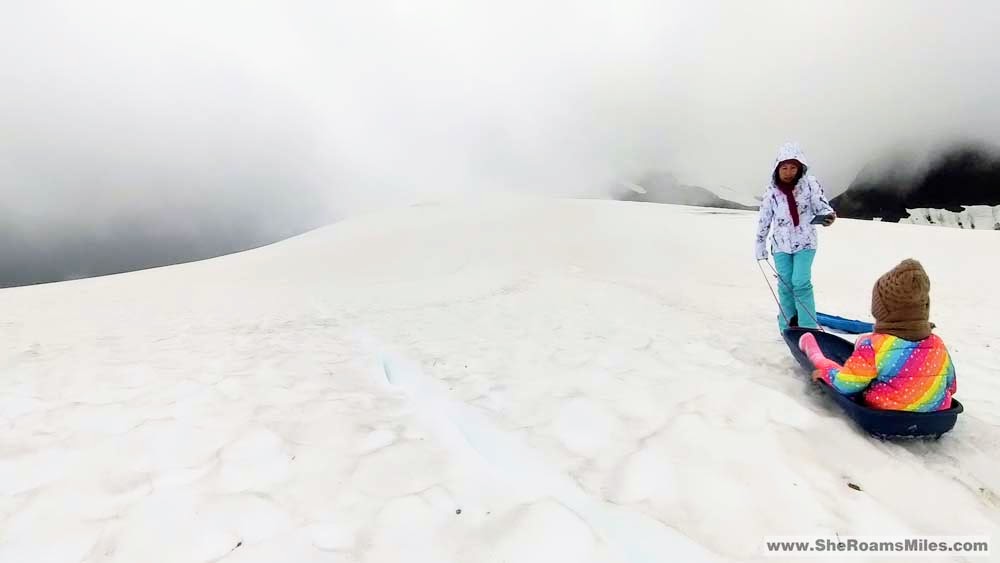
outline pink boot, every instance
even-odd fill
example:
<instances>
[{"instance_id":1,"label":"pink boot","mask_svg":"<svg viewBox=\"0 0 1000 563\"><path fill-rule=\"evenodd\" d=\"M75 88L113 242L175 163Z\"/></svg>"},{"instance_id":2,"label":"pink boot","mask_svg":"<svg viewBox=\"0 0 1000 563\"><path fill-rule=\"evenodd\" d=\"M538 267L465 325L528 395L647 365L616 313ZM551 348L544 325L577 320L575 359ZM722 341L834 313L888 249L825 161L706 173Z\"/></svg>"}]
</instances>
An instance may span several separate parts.
<instances>
[{"instance_id":1,"label":"pink boot","mask_svg":"<svg viewBox=\"0 0 1000 563\"><path fill-rule=\"evenodd\" d=\"M814 371L812 375L812 380L823 380L830 384L829 373L830 370L840 368L835 362L826 358L819 347L815 337L812 333L806 333L799 339L799 347L807 356L816 369Z\"/></svg>"},{"instance_id":2,"label":"pink boot","mask_svg":"<svg viewBox=\"0 0 1000 563\"><path fill-rule=\"evenodd\" d=\"M818 345L814 335L807 332L800 337L799 343L799 347L807 356L813 364L814 366L819 367L826 359Z\"/></svg>"}]
</instances>

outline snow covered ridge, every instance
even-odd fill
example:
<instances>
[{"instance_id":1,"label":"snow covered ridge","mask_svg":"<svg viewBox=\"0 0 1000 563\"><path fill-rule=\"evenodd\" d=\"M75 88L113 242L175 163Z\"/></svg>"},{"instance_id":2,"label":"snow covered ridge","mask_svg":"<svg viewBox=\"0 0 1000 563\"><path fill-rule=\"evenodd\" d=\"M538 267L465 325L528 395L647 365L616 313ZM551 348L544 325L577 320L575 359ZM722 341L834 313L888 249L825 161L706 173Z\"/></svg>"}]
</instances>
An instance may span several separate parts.
<instances>
[{"instance_id":1,"label":"snow covered ridge","mask_svg":"<svg viewBox=\"0 0 1000 563\"><path fill-rule=\"evenodd\" d=\"M695 186L681 184L673 174L662 172L651 172L641 176L636 182L622 182L615 186L612 197L615 200L693 206L745 210L756 210L759 206L759 200L745 194L741 194L730 188L718 187L713 190Z\"/></svg>"},{"instance_id":2,"label":"snow covered ridge","mask_svg":"<svg viewBox=\"0 0 1000 563\"><path fill-rule=\"evenodd\" d=\"M751 253L755 212L598 200L479 197L363 215L268 247L206 261L112 276L0 290L0 561L77 563L552 562L768 561L761 541L774 536L1000 536L1000 379L996 375L1000 294L981 291L982 279L996 278L1000 239L957 229L917 229L846 219L822 231L814 279L821 309L864 319L874 279L905 256L920 258L932 277L933 320L954 354L965 413L954 430L933 444L881 444L865 436L801 376L776 330L775 307Z\"/></svg>"},{"instance_id":3,"label":"snow covered ridge","mask_svg":"<svg viewBox=\"0 0 1000 563\"><path fill-rule=\"evenodd\" d=\"M927 208L907 209L909 216L900 220L901 223L950 227L954 228L971 229L1000 230L1000 206L990 206L980 205L978 206L961 206L965 209L958 213L943 209L931 209Z\"/></svg>"}]
</instances>

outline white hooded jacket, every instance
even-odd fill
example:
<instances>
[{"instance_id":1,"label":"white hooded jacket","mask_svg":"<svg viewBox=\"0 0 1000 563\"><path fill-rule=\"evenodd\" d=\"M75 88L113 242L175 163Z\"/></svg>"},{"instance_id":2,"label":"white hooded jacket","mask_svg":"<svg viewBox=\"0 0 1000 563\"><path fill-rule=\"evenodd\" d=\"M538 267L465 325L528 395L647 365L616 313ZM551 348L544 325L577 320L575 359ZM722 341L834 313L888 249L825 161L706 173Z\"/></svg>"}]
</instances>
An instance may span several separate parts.
<instances>
[{"instance_id":1,"label":"white hooded jacket","mask_svg":"<svg viewBox=\"0 0 1000 563\"><path fill-rule=\"evenodd\" d=\"M817 227L810 222L818 215L832 214L834 211L826 198L822 187L816 178L808 174L808 164L800 148L795 143L786 143L780 148L772 168L772 176L759 207L759 218L756 237L755 253L758 260L767 260L766 242L770 231L772 236L771 253L793 253L806 249L816 249L818 244ZM793 191L799 216L799 226L794 225L788 205L788 199L774 183L773 172L782 161L794 159L802 164L804 172Z\"/></svg>"}]
</instances>

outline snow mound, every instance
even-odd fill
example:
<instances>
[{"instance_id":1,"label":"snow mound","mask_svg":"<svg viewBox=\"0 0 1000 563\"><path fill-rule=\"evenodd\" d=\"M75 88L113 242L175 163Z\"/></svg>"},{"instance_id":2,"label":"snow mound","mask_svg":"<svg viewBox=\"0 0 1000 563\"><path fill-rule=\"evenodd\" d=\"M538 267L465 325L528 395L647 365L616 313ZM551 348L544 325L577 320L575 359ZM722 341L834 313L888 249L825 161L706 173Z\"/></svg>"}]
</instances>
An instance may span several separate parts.
<instances>
[{"instance_id":1,"label":"snow mound","mask_svg":"<svg viewBox=\"0 0 1000 563\"><path fill-rule=\"evenodd\" d=\"M0 355L0 561L297 562L765 561L761 541L770 535L1000 535L1000 382L996 373L1000 296L982 291L982 280L996 278L1000 241L993 233L844 220L823 231L814 277L820 309L857 318L866 316L872 281L904 257L917 257L931 273L934 322L955 355L964 414L953 431L935 443L887 444L865 437L799 374L776 330L775 306L752 256L755 213L641 203L486 197L368 214L251 252L155 270L0 291L4 345Z\"/></svg>"}]
</instances>

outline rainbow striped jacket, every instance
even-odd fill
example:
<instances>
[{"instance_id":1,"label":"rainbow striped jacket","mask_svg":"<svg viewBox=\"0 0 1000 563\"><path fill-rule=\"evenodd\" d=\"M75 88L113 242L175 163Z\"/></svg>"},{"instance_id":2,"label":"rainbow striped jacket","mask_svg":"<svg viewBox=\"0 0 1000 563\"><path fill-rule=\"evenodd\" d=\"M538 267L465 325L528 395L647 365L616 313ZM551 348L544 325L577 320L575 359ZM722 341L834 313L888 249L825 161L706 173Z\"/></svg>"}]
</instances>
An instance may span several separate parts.
<instances>
[{"instance_id":1,"label":"rainbow striped jacket","mask_svg":"<svg viewBox=\"0 0 1000 563\"><path fill-rule=\"evenodd\" d=\"M910 341L886 334L874 333L857 338L853 355L841 367L831 362L820 370L819 376L839 392L846 395L862 393L865 403L877 409L906 411L927 412L951 408L951 399L957 390L956 374L950 354L940 337L933 334L920 341Z\"/></svg>"}]
</instances>

